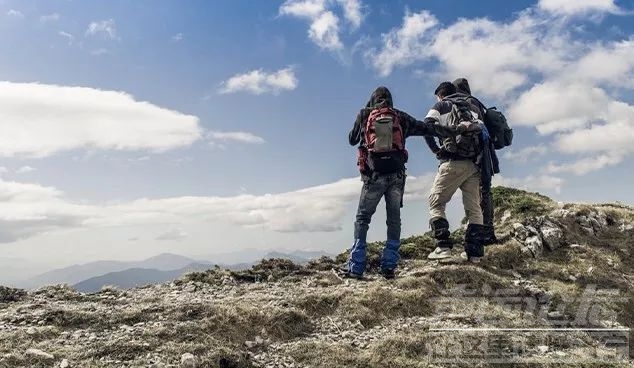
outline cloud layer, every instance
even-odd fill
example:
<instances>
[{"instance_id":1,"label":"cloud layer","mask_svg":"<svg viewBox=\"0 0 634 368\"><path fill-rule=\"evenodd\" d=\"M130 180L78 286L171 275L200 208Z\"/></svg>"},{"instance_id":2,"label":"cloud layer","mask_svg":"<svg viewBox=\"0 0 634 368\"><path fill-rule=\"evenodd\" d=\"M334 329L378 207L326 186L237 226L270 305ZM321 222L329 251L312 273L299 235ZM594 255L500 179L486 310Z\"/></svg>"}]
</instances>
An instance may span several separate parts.
<instances>
[{"instance_id":1,"label":"cloud layer","mask_svg":"<svg viewBox=\"0 0 634 368\"><path fill-rule=\"evenodd\" d=\"M361 0L286 0L279 8L279 15L292 16L309 21L310 25L308 31L308 35L310 40L322 49L330 51L339 51L343 49L345 44L341 41L340 16L336 14L340 10L343 14L345 21L349 23L352 30L358 29L365 17Z\"/></svg>"},{"instance_id":2,"label":"cloud layer","mask_svg":"<svg viewBox=\"0 0 634 368\"><path fill-rule=\"evenodd\" d=\"M186 236L180 228L181 224L200 220L226 223L246 227L258 227L271 231L284 233L301 232L329 232L341 230L344 217L351 203L357 199L361 185L358 178L350 178L327 184L279 194L250 195L246 194L232 197L198 197L190 196L159 199L143 199L112 205L77 204L67 201L59 190L50 187L0 180L0 204L4 210L0 213L0 242L10 242L39 235L47 232L71 228L155 225L162 225L172 229L159 236L160 240L180 240ZM408 176L405 199L409 201L426 199L434 176L429 174L418 177Z\"/></svg>"},{"instance_id":3,"label":"cloud layer","mask_svg":"<svg viewBox=\"0 0 634 368\"><path fill-rule=\"evenodd\" d=\"M273 72L266 72L260 69L251 71L243 74L237 74L221 84L220 93L227 94L239 92L245 92L258 95L266 93L278 94L282 91L287 91L294 90L298 85L298 81L295 75L293 68L289 67Z\"/></svg>"},{"instance_id":4,"label":"cloud layer","mask_svg":"<svg viewBox=\"0 0 634 368\"><path fill-rule=\"evenodd\" d=\"M0 156L9 157L13 156L42 157L59 152L82 148L90 148L133 151L145 150L158 152L189 145L200 138L202 133L198 118L156 106L150 103L137 101L131 96L123 92L107 91L89 88L26 83L0 82L0 131Z\"/></svg>"}]
</instances>

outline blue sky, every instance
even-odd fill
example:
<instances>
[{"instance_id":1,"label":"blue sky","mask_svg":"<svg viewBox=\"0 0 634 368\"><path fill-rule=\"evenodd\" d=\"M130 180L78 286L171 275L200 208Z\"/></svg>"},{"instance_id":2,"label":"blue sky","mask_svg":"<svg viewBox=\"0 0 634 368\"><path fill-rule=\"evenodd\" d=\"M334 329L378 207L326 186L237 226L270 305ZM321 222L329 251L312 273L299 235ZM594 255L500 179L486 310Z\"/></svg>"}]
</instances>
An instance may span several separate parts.
<instances>
[{"instance_id":1,"label":"blue sky","mask_svg":"<svg viewBox=\"0 0 634 368\"><path fill-rule=\"evenodd\" d=\"M359 190L353 150L345 138L357 112L377 85L390 87L398 107L421 119L434 101L432 94L438 82L467 76L475 93L489 105L502 106L516 133L513 147L500 152L503 173L495 181L544 193L562 201L620 201L632 204L631 176L634 148L634 44L631 2L606 0L448 1L289 0L285 1L52 1L0 0L0 217L0 254L61 264L108 258L133 259L168 251L189 255L210 255L248 248L341 250L351 243L353 217ZM404 235L427 231L426 195L437 164L420 139L411 139L407 204L404 210ZM371 237L381 239L385 231L382 210L373 221ZM461 214L458 197L451 211L454 224Z\"/></svg>"}]
</instances>

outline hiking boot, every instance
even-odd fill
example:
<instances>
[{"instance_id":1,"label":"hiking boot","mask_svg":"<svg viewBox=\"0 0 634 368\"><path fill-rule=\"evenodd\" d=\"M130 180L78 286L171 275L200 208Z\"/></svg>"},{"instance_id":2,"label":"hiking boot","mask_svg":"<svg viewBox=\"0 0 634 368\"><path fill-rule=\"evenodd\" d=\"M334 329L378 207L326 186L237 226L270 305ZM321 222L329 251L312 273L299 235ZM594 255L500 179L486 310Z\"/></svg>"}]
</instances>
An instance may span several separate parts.
<instances>
[{"instance_id":1,"label":"hiking boot","mask_svg":"<svg viewBox=\"0 0 634 368\"><path fill-rule=\"evenodd\" d=\"M395 278L395 269L381 269L379 272L379 274L383 276L386 280L390 280Z\"/></svg>"},{"instance_id":2,"label":"hiking boot","mask_svg":"<svg viewBox=\"0 0 634 368\"><path fill-rule=\"evenodd\" d=\"M482 240L483 245L486 246L494 244L497 244L499 241L495 235L493 235L491 236L486 238Z\"/></svg>"},{"instance_id":3,"label":"hiking boot","mask_svg":"<svg viewBox=\"0 0 634 368\"><path fill-rule=\"evenodd\" d=\"M451 252L452 248L438 247L437 248L436 248L429 254L427 258L431 260L442 259L448 258L451 257Z\"/></svg>"}]
</instances>

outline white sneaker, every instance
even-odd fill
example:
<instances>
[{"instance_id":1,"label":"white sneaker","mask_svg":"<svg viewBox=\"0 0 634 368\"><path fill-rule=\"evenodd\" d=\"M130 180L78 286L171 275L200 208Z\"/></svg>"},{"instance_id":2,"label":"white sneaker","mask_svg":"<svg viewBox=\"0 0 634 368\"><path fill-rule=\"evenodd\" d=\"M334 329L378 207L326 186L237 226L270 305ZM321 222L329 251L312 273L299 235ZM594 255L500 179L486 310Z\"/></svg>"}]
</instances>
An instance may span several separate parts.
<instances>
[{"instance_id":1,"label":"white sneaker","mask_svg":"<svg viewBox=\"0 0 634 368\"><path fill-rule=\"evenodd\" d=\"M451 257L451 250L453 249L449 248L437 247L434 251L429 254L427 258L435 260L436 259L443 259Z\"/></svg>"},{"instance_id":2,"label":"white sneaker","mask_svg":"<svg viewBox=\"0 0 634 368\"><path fill-rule=\"evenodd\" d=\"M462 251L461 256L462 259L471 263L480 263L482 257L468 257L466 253L467 252L463 252Z\"/></svg>"}]
</instances>

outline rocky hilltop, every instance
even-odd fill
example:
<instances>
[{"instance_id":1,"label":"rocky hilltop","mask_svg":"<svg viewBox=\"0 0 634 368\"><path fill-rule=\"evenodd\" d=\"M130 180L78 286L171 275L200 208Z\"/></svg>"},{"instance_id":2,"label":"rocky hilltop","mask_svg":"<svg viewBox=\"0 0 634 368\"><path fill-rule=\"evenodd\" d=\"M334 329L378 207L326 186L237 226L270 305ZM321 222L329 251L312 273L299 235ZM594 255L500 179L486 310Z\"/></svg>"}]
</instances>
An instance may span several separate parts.
<instances>
[{"instance_id":1,"label":"rocky hilltop","mask_svg":"<svg viewBox=\"0 0 634 368\"><path fill-rule=\"evenodd\" d=\"M575 366L634 367L631 328L634 323L634 208L617 204L561 204L538 194L500 187L494 189L497 228L504 242L487 247L487 257L478 265L463 263L457 248L455 257L438 263L424 259L434 243L427 234L403 239L401 268L396 280L387 281L370 272L366 281L342 279L333 271L347 255L316 260L301 266L286 260L266 260L246 271L228 271L217 268L190 274L172 282L129 290L106 288L95 294L82 294L65 285L40 288L32 292L0 287L0 367L371 367L500 366L562 364ZM377 268L380 242L370 244L370 268ZM453 233L459 239L462 230Z\"/></svg>"}]
</instances>

